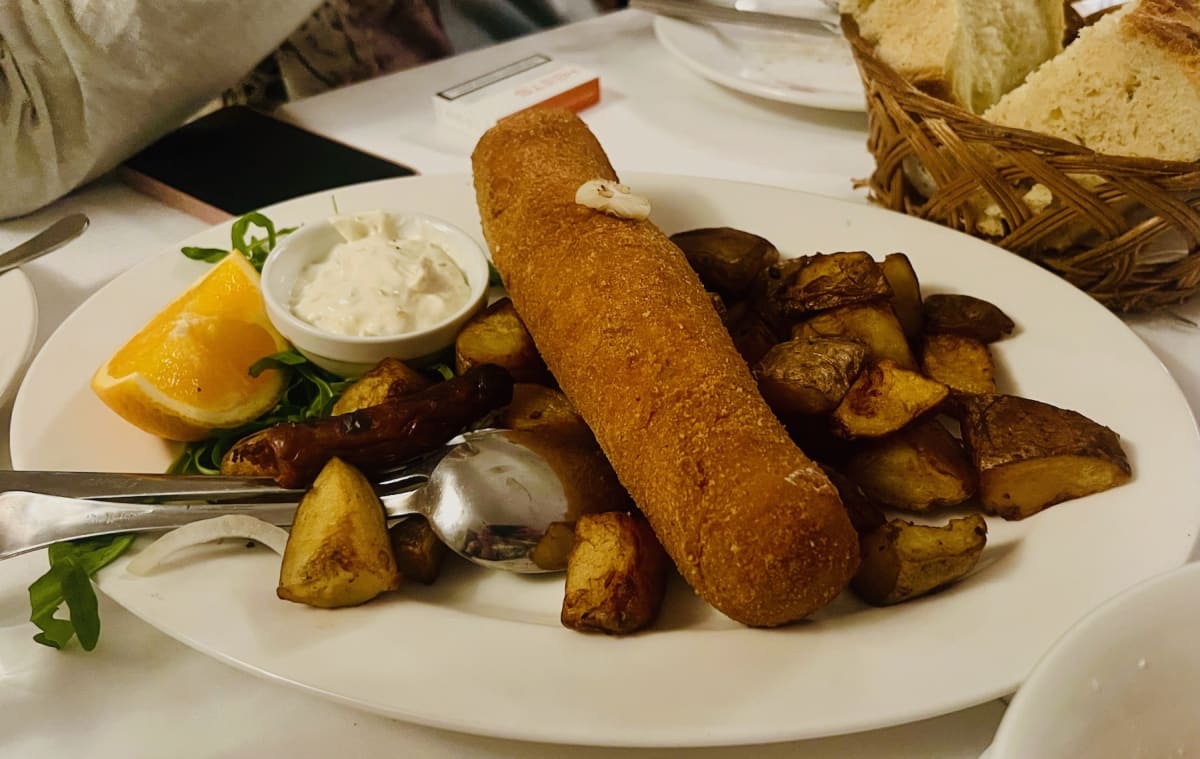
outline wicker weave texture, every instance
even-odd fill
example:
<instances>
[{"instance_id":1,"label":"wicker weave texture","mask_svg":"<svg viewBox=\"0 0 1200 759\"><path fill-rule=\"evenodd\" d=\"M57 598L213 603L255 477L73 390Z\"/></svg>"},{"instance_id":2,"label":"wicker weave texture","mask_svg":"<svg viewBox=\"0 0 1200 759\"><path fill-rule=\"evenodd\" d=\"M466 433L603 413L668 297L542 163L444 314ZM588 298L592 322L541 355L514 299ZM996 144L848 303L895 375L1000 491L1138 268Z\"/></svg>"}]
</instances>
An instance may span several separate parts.
<instances>
[{"instance_id":1,"label":"wicker weave texture","mask_svg":"<svg viewBox=\"0 0 1200 759\"><path fill-rule=\"evenodd\" d=\"M877 165L868 182L872 200L889 208L936 222L987 239L1058 274L1117 312L1144 312L1178 304L1200 291L1200 162L1172 162L1101 154L1055 137L992 124L959 107L918 90L877 58L849 16L841 24L854 54L865 89L869 129L868 145ZM980 231L978 222L989 206L997 221L1003 219L1003 233L992 237ZM1024 199L1037 184L1050 191L1054 200L1047 207Z\"/></svg>"}]
</instances>

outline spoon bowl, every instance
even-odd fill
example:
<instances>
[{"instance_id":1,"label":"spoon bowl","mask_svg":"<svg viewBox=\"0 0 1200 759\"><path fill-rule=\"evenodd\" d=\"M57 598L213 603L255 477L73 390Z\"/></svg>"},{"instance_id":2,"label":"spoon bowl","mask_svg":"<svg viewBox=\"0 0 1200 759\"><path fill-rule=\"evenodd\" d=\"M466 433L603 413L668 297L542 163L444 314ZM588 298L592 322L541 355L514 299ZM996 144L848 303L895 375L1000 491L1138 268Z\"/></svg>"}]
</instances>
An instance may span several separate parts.
<instances>
[{"instance_id":1,"label":"spoon bowl","mask_svg":"<svg viewBox=\"0 0 1200 759\"><path fill-rule=\"evenodd\" d=\"M486 568L525 573L556 571L562 567L535 561L534 549L555 524L571 524L583 513L624 507L628 499L595 443L574 435L535 431L485 430L465 434L406 468L375 479L388 519L422 513L449 549ZM0 473L0 506L0 560L64 540L121 532L162 530L213 517L236 513L254 516L277 525L290 525L303 490L279 488L266 478L20 471Z\"/></svg>"}]
</instances>

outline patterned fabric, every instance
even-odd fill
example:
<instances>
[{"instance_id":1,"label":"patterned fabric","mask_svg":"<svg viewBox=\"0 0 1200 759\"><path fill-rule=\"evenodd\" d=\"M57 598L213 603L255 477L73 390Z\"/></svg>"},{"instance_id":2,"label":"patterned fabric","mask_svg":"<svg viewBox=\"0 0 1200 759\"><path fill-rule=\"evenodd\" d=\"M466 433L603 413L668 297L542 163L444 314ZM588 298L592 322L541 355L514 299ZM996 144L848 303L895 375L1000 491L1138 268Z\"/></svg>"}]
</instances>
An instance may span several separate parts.
<instances>
[{"instance_id":1,"label":"patterned fabric","mask_svg":"<svg viewBox=\"0 0 1200 759\"><path fill-rule=\"evenodd\" d=\"M223 104L245 104L268 110L289 100L305 97L344 85L440 58L452 53L451 45L440 23L435 0L327 0L310 19L275 52L262 61L244 81L224 94Z\"/></svg>"}]
</instances>

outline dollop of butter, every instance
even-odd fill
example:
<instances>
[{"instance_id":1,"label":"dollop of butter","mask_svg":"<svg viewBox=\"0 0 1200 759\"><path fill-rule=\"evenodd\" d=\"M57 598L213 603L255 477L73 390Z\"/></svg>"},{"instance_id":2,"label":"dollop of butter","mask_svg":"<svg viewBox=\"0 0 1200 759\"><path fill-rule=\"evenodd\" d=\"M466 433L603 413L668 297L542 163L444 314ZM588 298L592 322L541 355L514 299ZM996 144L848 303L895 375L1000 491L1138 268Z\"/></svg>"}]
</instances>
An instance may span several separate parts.
<instances>
[{"instance_id":1,"label":"dollop of butter","mask_svg":"<svg viewBox=\"0 0 1200 759\"><path fill-rule=\"evenodd\" d=\"M621 218L632 220L643 220L648 218L651 209L649 200L642 196L634 194L628 186L611 180L601 179L594 179L586 182L577 189L575 200L578 204Z\"/></svg>"},{"instance_id":2,"label":"dollop of butter","mask_svg":"<svg viewBox=\"0 0 1200 759\"><path fill-rule=\"evenodd\" d=\"M353 216L334 216L329 221L343 239L324 256L304 268L293 287L290 308L297 317L324 331L347 336L389 336L416 332L440 323L454 314L468 301L470 293L466 275L442 246L424 237L400 234L391 215L382 210Z\"/></svg>"}]
</instances>

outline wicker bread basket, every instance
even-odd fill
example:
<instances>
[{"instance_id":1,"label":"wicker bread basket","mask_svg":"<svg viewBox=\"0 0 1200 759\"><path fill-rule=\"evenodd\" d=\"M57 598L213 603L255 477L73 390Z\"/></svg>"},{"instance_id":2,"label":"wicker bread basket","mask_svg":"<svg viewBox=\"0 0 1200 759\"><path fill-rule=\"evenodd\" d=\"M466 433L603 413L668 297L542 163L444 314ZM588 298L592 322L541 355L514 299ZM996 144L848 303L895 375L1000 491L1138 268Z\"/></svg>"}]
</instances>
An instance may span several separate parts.
<instances>
[{"instance_id":1,"label":"wicker bread basket","mask_svg":"<svg viewBox=\"0 0 1200 759\"><path fill-rule=\"evenodd\" d=\"M1103 155L1055 137L991 124L957 106L918 90L877 58L851 18L843 16L842 27L856 60L865 89L869 131L868 145L877 167L867 182L873 202L985 238L1064 277L1113 310L1125 312L1149 311L1180 303L1200 291L1200 164ZM1003 221L1002 233L993 237L978 231L981 203L990 206L997 223ZM1022 200L1036 183L1049 190L1054 202L1041 209ZM1072 179L1071 175L1089 177L1084 185Z\"/></svg>"}]
</instances>

